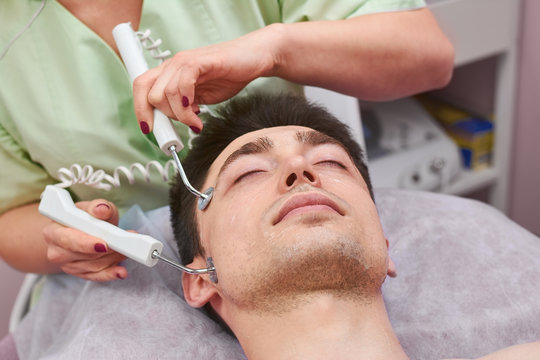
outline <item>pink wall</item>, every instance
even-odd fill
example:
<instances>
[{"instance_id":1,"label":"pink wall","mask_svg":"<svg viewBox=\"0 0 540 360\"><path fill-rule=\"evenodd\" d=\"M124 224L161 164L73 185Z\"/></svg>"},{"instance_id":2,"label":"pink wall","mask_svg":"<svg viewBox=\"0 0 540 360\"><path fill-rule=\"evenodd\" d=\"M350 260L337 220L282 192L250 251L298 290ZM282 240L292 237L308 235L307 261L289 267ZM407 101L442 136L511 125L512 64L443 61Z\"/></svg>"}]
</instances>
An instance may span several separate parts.
<instances>
[{"instance_id":1,"label":"pink wall","mask_svg":"<svg viewBox=\"0 0 540 360\"><path fill-rule=\"evenodd\" d=\"M520 58L518 64L518 78L516 104L516 121L514 131L512 163L512 173L510 195L510 217L515 221L540 236L540 116L540 40L538 36L540 32L540 0L522 0L522 26Z\"/></svg>"}]
</instances>

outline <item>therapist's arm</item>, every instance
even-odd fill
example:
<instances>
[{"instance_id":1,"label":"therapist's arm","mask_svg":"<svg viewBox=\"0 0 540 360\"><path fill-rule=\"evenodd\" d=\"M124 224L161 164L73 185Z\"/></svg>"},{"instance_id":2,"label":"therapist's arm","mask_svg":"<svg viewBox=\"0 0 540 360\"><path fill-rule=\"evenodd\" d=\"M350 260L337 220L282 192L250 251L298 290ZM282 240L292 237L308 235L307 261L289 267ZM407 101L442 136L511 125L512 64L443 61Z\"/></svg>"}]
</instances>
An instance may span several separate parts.
<instances>
[{"instance_id":1,"label":"therapist's arm","mask_svg":"<svg viewBox=\"0 0 540 360\"><path fill-rule=\"evenodd\" d=\"M340 21L294 23L282 25L276 64L272 74L299 83L324 87L363 99L373 101L388 100L409 95L430 89L443 87L448 83L452 75L454 55L452 45L440 29L428 8L423 9L366 15Z\"/></svg>"},{"instance_id":2,"label":"therapist's arm","mask_svg":"<svg viewBox=\"0 0 540 360\"><path fill-rule=\"evenodd\" d=\"M42 233L44 227L51 221L37 212L38 204L29 204L12 209L0 215L0 255L4 261L14 268L23 272L42 273L52 273L61 271L60 266L50 263L47 258L47 246Z\"/></svg>"},{"instance_id":3,"label":"therapist's arm","mask_svg":"<svg viewBox=\"0 0 540 360\"><path fill-rule=\"evenodd\" d=\"M445 86L451 78L454 54L452 45L442 32L428 8L414 10L372 14L339 21L320 21L285 24L274 24L227 42L197 49L180 52L159 66L150 70L135 80L134 87L135 111L139 122L144 121L152 128L152 107L157 107L169 116L200 129L202 124L196 113L199 104L210 104L217 103L232 97L251 81L259 77L278 76L296 83L323 87L367 100L389 100L436 88Z\"/></svg>"},{"instance_id":4,"label":"therapist's arm","mask_svg":"<svg viewBox=\"0 0 540 360\"><path fill-rule=\"evenodd\" d=\"M127 278L127 270L118 263L125 259L123 255L108 249L104 241L76 230L59 225L38 212L38 204L29 204L12 209L0 215L0 255L4 261L14 268L24 272L39 273L50 273L63 272L89 280L98 281L106 281ZM104 200L95 200L90 202L79 202L75 205L96 217L114 224L118 224L118 212L113 204Z\"/></svg>"}]
</instances>

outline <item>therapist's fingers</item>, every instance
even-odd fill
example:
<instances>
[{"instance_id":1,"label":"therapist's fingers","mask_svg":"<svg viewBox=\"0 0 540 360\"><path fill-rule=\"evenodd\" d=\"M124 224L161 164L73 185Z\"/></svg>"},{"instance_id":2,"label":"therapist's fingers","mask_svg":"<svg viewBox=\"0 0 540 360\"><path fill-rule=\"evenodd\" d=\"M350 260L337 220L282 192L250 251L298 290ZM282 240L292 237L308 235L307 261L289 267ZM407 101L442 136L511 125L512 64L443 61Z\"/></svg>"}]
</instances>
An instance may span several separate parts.
<instances>
[{"instance_id":1,"label":"therapist's fingers","mask_svg":"<svg viewBox=\"0 0 540 360\"><path fill-rule=\"evenodd\" d=\"M127 278L128 273L125 267L118 264L126 258L118 253L112 253L95 261L87 261L83 260L65 264L62 269L65 273L89 280L102 282Z\"/></svg>"},{"instance_id":2,"label":"therapist's fingers","mask_svg":"<svg viewBox=\"0 0 540 360\"><path fill-rule=\"evenodd\" d=\"M194 132L199 132L202 128L202 121L198 118L199 106L187 97L179 93L178 88L170 85L175 83L170 79L177 79L181 72L181 64L173 63L169 60L156 68L150 70L136 78L133 84L135 114L138 120L142 132L146 134L152 131L154 122L153 115L154 108L158 109L168 117L178 120L190 127Z\"/></svg>"},{"instance_id":3,"label":"therapist's fingers","mask_svg":"<svg viewBox=\"0 0 540 360\"><path fill-rule=\"evenodd\" d=\"M202 130L203 123L198 116L198 104L211 99L206 99L198 98L196 92L196 88L205 77L202 63L198 65L194 64L191 65L187 64L171 78L166 88L166 94L176 117L181 121L194 129ZM176 106L172 106L174 103Z\"/></svg>"},{"instance_id":4,"label":"therapist's fingers","mask_svg":"<svg viewBox=\"0 0 540 360\"><path fill-rule=\"evenodd\" d=\"M106 200L102 199L98 199L90 201L81 201L76 203L77 207L87 212L96 218L110 223L116 226L119 220L119 215L117 207L112 203Z\"/></svg>"},{"instance_id":5,"label":"therapist's fingers","mask_svg":"<svg viewBox=\"0 0 540 360\"><path fill-rule=\"evenodd\" d=\"M173 63L170 59L159 66L159 72L153 72L148 74L144 74L140 77L151 76L156 76L151 87L143 89L147 91L147 101L151 106L160 110L164 114L169 117L174 117L174 112L171 108L165 93L165 89L170 78L174 76L176 72L180 69L180 65Z\"/></svg>"},{"instance_id":6,"label":"therapist's fingers","mask_svg":"<svg viewBox=\"0 0 540 360\"><path fill-rule=\"evenodd\" d=\"M202 128L202 123L198 117L193 113L192 104L194 104L193 97L193 90L196 79L191 81L187 86L183 86L182 80L186 73L191 70L186 66L184 66L179 69L169 78L163 92L172 111L174 118L193 128L194 127L200 129Z\"/></svg>"},{"instance_id":7,"label":"therapist's fingers","mask_svg":"<svg viewBox=\"0 0 540 360\"><path fill-rule=\"evenodd\" d=\"M127 277L127 269L117 265L127 257L112 250L107 250L102 240L83 233L77 230L65 227L53 222L44 232L48 243L47 250L47 256L50 262L58 265L65 273L91 280L100 281L105 281L117 279L123 279Z\"/></svg>"},{"instance_id":8,"label":"therapist's fingers","mask_svg":"<svg viewBox=\"0 0 540 360\"><path fill-rule=\"evenodd\" d=\"M198 105L194 101L194 86L198 75L191 76L188 85L181 88L184 74L192 71L191 67L185 64L181 62L170 62L166 68L161 72L152 87L148 96L148 100L151 105L161 110L164 114L185 124L196 131L202 130L202 122L197 115ZM177 54L175 58L180 57Z\"/></svg>"},{"instance_id":9,"label":"therapist's fingers","mask_svg":"<svg viewBox=\"0 0 540 360\"><path fill-rule=\"evenodd\" d=\"M52 223L44 227L43 232L45 240L48 246L48 252L49 260L55 263L59 263L73 260L77 257L87 259L91 259L99 257L108 251L106 244L103 240L92 236L75 229L70 228L51 222ZM68 254L75 254L73 255L66 255Z\"/></svg>"},{"instance_id":10,"label":"therapist's fingers","mask_svg":"<svg viewBox=\"0 0 540 360\"><path fill-rule=\"evenodd\" d=\"M115 280L122 280L127 278L128 276L127 270L121 266L113 266L96 273L90 273L82 274L78 276L88 280L99 282L103 282Z\"/></svg>"},{"instance_id":11,"label":"therapist's fingers","mask_svg":"<svg viewBox=\"0 0 540 360\"><path fill-rule=\"evenodd\" d=\"M105 241L75 229L66 227L51 221L43 230L44 237L47 244L47 257L50 262L57 265L66 273L91 280L100 281L105 281L127 277L127 271L124 267L117 265L126 258L115 251L109 249ZM77 207L88 212L93 216L117 226L119 217L117 208L114 204L102 199L80 202L76 203Z\"/></svg>"},{"instance_id":12,"label":"therapist's fingers","mask_svg":"<svg viewBox=\"0 0 540 360\"><path fill-rule=\"evenodd\" d=\"M50 261L58 264L69 261L73 261L75 256L86 259L97 258L109 251L108 247L105 241L75 229L66 227L52 221L43 229L44 238L48 246L48 256ZM77 202L76 206L81 209L87 211L92 215L101 220L117 225L119 216L117 208L111 203L101 199L91 201Z\"/></svg>"},{"instance_id":13,"label":"therapist's fingers","mask_svg":"<svg viewBox=\"0 0 540 360\"><path fill-rule=\"evenodd\" d=\"M148 134L153 128L153 112L154 106L152 106L148 100L148 95L153 85L162 69L163 63L159 66L149 70L135 79L133 83L133 97L135 114L141 130L144 134Z\"/></svg>"}]
</instances>

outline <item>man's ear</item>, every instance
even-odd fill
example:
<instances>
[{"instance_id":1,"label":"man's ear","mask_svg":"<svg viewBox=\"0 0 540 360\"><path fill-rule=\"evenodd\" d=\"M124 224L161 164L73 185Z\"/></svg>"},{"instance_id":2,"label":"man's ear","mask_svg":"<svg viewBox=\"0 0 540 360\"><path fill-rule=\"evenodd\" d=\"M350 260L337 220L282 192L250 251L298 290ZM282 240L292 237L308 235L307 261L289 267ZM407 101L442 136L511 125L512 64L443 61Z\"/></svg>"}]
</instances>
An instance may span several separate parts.
<instances>
[{"instance_id":1,"label":"man's ear","mask_svg":"<svg viewBox=\"0 0 540 360\"><path fill-rule=\"evenodd\" d=\"M211 298L217 294L216 286L212 283L207 275L198 275L182 273L182 285L185 299L188 304L193 307L198 308L203 306L210 301ZM206 266L206 264L199 255L188 267L193 268L201 268Z\"/></svg>"},{"instance_id":2,"label":"man's ear","mask_svg":"<svg viewBox=\"0 0 540 360\"><path fill-rule=\"evenodd\" d=\"M388 254L388 267L387 272L388 276L392 277L396 277L397 275L396 268L394 263ZM387 248L389 248L389 244L388 239L385 239L386 241Z\"/></svg>"}]
</instances>

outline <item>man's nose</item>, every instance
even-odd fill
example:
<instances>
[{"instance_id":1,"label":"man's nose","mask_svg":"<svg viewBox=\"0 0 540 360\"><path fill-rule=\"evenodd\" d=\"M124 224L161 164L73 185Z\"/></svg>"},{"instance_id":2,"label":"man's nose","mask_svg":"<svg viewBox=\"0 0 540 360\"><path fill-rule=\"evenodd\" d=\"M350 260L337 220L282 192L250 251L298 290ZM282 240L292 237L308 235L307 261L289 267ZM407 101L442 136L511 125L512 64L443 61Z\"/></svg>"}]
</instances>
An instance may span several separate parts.
<instances>
[{"instance_id":1,"label":"man's nose","mask_svg":"<svg viewBox=\"0 0 540 360\"><path fill-rule=\"evenodd\" d=\"M282 190L287 191L296 186L305 183L318 187L320 186L320 179L317 173L309 162L302 156L296 156L289 159L286 164L280 186Z\"/></svg>"}]
</instances>

